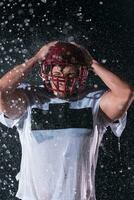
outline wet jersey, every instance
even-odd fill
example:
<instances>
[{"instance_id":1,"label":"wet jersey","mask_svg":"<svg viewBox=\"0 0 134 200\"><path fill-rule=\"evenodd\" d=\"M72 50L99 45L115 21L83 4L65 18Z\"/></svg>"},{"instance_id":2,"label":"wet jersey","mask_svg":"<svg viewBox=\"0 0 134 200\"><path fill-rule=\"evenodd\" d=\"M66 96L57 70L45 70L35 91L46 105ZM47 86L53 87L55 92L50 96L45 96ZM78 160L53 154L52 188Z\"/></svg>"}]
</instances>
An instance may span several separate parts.
<instances>
[{"instance_id":1,"label":"wet jersey","mask_svg":"<svg viewBox=\"0 0 134 200\"><path fill-rule=\"evenodd\" d=\"M25 88L29 100L29 104L25 113L17 119L13 120L5 117L3 113L0 114L0 122L9 127L16 126L19 134L20 141L22 148L22 156L21 160L20 171L16 177L19 182L18 190L16 196L17 197L23 200L95 200L95 172L98 154L98 150L103 136L109 125L116 136L120 136L126 124L126 114L115 123L108 123L105 119L101 117L99 109L99 103L102 95L105 91L101 90L88 93L83 98L75 100L65 100L57 98L51 98L43 93L43 90Z\"/></svg>"}]
</instances>

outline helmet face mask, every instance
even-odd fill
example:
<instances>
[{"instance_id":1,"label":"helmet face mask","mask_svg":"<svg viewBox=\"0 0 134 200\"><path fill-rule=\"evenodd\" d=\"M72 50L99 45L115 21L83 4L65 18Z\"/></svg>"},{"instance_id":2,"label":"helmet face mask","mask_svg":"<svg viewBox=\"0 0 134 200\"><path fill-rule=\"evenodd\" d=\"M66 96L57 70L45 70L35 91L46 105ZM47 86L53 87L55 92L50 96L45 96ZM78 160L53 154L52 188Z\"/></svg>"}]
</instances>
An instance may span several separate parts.
<instances>
[{"instance_id":1,"label":"helmet face mask","mask_svg":"<svg viewBox=\"0 0 134 200\"><path fill-rule=\"evenodd\" d=\"M76 68L78 71L77 76L73 77L72 77L67 76L66 78L61 70L61 75L56 76L58 75L53 74L53 70L52 70L54 66L42 66L41 68L40 77L41 77L43 81L45 86L49 92L53 92L56 94L57 92L57 97L59 93L63 93L65 94L63 95L68 97L73 95L78 94L84 91L86 87L86 83L88 75L88 70L86 66L77 66ZM65 67L63 69L68 67L63 66ZM47 71L50 70L49 72Z\"/></svg>"},{"instance_id":2,"label":"helmet face mask","mask_svg":"<svg viewBox=\"0 0 134 200\"><path fill-rule=\"evenodd\" d=\"M46 57L46 59L42 62L41 67L40 74L39 74L43 81L46 88L49 92L51 92L57 96L65 98L74 95L78 94L84 91L86 87L86 83L88 76L88 68L89 68L86 62L84 64L84 57L82 53L75 45L68 43L62 42L58 42L57 45L53 46L50 50L50 51ZM68 74L66 77L63 71L70 68L73 69L73 75ZM58 71L57 73L53 73L54 66L58 66Z\"/></svg>"}]
</instances>

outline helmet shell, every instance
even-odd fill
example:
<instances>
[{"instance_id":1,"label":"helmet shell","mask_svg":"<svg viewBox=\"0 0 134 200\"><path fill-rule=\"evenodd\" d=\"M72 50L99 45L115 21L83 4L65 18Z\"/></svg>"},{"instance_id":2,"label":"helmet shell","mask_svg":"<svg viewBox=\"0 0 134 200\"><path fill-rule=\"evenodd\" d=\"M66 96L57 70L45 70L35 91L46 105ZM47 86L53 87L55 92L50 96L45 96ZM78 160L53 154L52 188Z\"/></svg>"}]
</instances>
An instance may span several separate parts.
<instances>
[{"instance_id":1,"label":"helmet shell","mask_svg":"<svg viewBox=\"0 0 134 200\"><path fill-rule=\"evenodd\" d=\"M87 59L87 55L86 55L85 51L78 46L77 46L74 44L66 42L62 42L60 41L55 44L55 45L51 47L47 55L46 56L45 60L43 62L44 65L70 65L75 65L88 66L89 64L89 63Z\"/></svg>"},{"instance_id":2,"label":"helmet shell","mask_svg":"<svg viewBox=\"0 0 134 200\"><path fill-rule=\"evenodd\" d=\"M86 58L89 57L90 53L87 57L86 52L87 51L83 51L83 49L76 45L71 43L58 41L54 46L50 47L50 49L44 61L42 62L41 67L40 75L44 82L45 87L51 92L53 92L53 88L51 87L50 80L55 81L53 80L57 80L56 84L55 91L60 92L64 92L64 93L68 92L70 96L77 93L81 93L86 87L86 82L88 77L89 65L90 65L89 61L90 60ZM72 65L78 68L79 71L78 76L78 77L73 80L69 81L73 84L69 92L68 89L67 85L68 81L63 79L63 75L62 77L54 77L54 75L52 73L52 68L57 65L60 66L62 69L67 66L71 66ZM64 91L60 91L60 86L59 88L60 82L65 82L65 87Z\"/></svg>"}]
</instances>

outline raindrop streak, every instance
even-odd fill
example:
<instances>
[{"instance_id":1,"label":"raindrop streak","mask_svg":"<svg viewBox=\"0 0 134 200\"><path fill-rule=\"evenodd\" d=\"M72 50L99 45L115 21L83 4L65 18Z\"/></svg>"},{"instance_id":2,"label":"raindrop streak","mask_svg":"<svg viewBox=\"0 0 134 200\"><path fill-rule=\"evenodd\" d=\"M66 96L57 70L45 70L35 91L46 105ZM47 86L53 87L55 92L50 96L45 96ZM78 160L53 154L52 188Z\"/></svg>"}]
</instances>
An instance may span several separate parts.
<instances>
[{"instance_id":1,"label":"raindrop streak","mask_svg":"<svg viewBox=\"0 0 134 200\"><path fill-rule=\"evenodd\" d=\"M120 136L118 139L118 150L120 154L120 149L121 151L120 146Z\"/></svg>"},{"instance_id":2,"label":"raindrop streak","mask_svg":"<svg viewBox=\"0 0 134 200\"><path fill-rule=\"evenodd\" d=\"M48 1L46 0L41 0L41 2L46 3Z\"/></svg>"}]
</instances>

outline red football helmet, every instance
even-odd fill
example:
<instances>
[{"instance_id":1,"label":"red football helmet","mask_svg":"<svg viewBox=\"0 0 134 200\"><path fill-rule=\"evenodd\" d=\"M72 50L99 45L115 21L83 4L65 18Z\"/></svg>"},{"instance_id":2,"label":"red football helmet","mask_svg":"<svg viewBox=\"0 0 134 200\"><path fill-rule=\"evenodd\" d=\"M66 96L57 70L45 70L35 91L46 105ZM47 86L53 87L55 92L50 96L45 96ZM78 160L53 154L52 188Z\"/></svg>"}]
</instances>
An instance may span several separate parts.
<instances>
[{"instance_id":1,"label":"red football helmet","mask_svg":"<svg viewBox=\"0 0 134 200\"><path fill-rule=\"evenodd\" d=\"M48 91L52 91L50 92L56 91L57 93L62 92L68 94L68 96L71 96L75 94L80 93L85 90L86 86L87 79L90 66L89 60L87 60L86 51L72 43L58 41L54 46L50 47L50 49L45 59L42 63L41 65L40 76L44 82L44 84ZM61 68L61 72L67 66L74 66L78 69L78 73L77 77L69 78L70 77L65 78L63 73L62 76L55 76L52 72L52 70L54 66L58 66ZM64 89L61 90L59 86L60 86L61 82L63 84L64 82ZM55 87L53 88L50 82L51 81L54 83ZM90 53L88 56L89 57Z\"/></svg>"}]
</instances>

